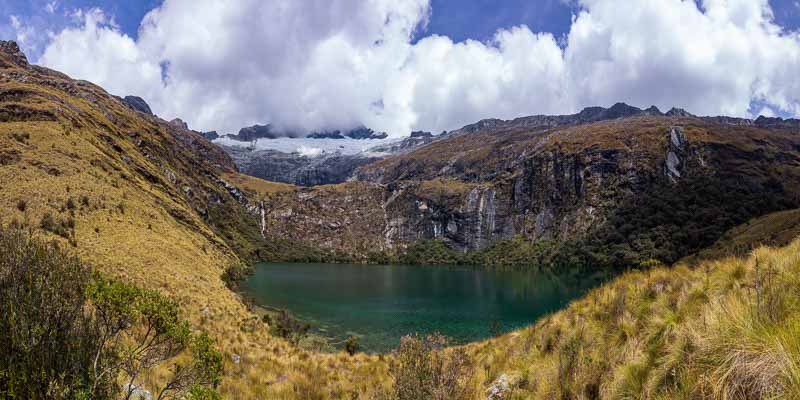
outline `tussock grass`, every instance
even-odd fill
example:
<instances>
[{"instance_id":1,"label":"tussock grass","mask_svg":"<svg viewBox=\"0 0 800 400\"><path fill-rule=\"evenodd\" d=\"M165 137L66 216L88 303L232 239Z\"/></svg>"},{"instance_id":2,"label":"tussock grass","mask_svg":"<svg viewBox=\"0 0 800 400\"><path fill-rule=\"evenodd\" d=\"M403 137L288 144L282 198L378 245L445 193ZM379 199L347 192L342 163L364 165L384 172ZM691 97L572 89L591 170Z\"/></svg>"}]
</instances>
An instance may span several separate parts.
<instances>
[{"instance_id":1,"label":"tussock grass","mask_svg":"<svg viewBox=\"0 0 800 400\"><path fill-rule=\"evenodd\" d=\"M625 274L570 305L568 309L546 318L530 328L469 347L477 361L487 364L482 378L475 381L476 392L499 373L522 373L531 384L516 389L515 395L521 398L592 399L596 398L617 399L800 399L800 244L799 240L783 248L758 248L745 258L730 258L702 263L691 269L683 265Z\"/></svg>"}]
</instances>

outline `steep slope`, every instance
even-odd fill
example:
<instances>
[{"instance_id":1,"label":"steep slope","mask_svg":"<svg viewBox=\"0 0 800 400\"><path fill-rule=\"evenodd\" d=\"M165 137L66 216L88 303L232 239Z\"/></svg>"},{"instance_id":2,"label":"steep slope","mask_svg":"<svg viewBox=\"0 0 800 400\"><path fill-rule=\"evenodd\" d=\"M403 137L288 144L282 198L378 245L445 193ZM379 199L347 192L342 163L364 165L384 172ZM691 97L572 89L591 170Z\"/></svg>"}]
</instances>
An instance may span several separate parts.
<instances>
[{"instance_id":1,"label":"steep slope","mask_svg":"<svg viewBox=\"0 0 800 400\"><path fill-rule=\"evenodd\" d=\"M762 127L749 120L692 117L676 111L663 115L618 105L604 112L593 110L601 121L585 123L575 117L556 123L542 116L505 122L492 120L468 126L424 147L361 167L355 176L364 183L271 196L266 202L269 230L327 250L369 257L359 249L366 248L397 254L421 240L438 240L459 253L487 252L473 260L492 264L491 247L520 236L528 245L546 248L512 263L549 263L597 266L632 266L653 258L669 264L716 241L727 229L770 212L796 208L800 205L800 134L792 127ZM363 217L338 221L338 212L324 213L324 209L346 209ZM372 233L353 240L325 241L327 237L344 238L349 231ZM368 196L371 201L349 201L349 196Z\"/></svg>"},{"instance_id":2,"label":"steep slope","mask_svg":"<svg viewBox=\"0 0 800 400\"><path fill-rule=\"evenodd\" d=\"M226 376L220 391L227 398L304 398L293 393L310 389L312 380L320 377L330 384L318 390L333 392L356 386L377 387L383 375L371 373L377 360L364 356L354 358L308 353L268 334L267 328L223 282L221 276L227 265L257 254L263 245L258 208L249 204L236 186L265 188L273 185L240 175L227 155L197 134L136 110L89 82L75 81L60 73L29 64L14 42L0 42L0 223L28 227L40 236L60 242L96 269L147 288L156 289L178 301L195 328L208 330L225 352ZM151 388L164 376L153 375L139 382Z\"/></svg>"}]
</instances>

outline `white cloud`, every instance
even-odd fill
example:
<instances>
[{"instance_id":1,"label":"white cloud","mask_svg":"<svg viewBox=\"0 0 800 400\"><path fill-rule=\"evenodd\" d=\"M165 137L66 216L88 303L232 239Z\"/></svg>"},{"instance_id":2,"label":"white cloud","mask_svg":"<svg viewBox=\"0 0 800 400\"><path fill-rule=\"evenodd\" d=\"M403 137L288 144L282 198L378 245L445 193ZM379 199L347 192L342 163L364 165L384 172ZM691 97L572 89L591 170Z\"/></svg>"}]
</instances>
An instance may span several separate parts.
<instances>
[{"instance_id":1,"label":"white cloud","mask_svg":"<svg viewBox=\"0 0 800 400\"><path fill-rule=\"evenodd\" d=\"M55 35L39 62L78 77L99 83L117 95L135 94L144 97L156 112L167 118L181 117L198 129L230 132L254 123L272 123L294 129L347 128L359 123L400 136L413 129L438 130L451 129L488 117L510 118L537 113L569 113L591 105L609 105L621 100L638 106L684 107L695 113L748 116L753 103L763 104L765 109L798 115L800 97L800 38L775 26L767 0L704 0L700 9L693 0L580 0L581 11L573 18L571 30L561 47L550 33L538 34L523 26L499 30L491 42L468 41L455 43L447 37L427 36L411 44L415 31L425 26L432 10L427 0L307 0L242 0L234 4L209 0L167 0L143 19L137 42L123 34L98 9L81 14L81 22Z\"/></svg>"}]
</instances>

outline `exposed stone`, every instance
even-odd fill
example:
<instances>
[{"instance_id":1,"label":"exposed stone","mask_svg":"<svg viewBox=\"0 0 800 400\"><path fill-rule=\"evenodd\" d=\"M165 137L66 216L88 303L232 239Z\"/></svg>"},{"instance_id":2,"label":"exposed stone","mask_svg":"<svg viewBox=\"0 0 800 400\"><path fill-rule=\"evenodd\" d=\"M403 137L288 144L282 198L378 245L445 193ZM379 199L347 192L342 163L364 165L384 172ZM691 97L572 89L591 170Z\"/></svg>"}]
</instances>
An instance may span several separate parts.
<instances>
[{"instance_id":1,"label":"exposed stone","mask_svg":"<svg viewBox=\"0 0 800 400\"><path fill-rule=\"evenodd\" d=\"M131 394L126 398L133 400L152 400L152 394L147 390L142 387L135 384L125 384L123 387L123 392Z\"/></svg>"},{"instance_id":2,"label":"exposed stone","mask_svg":"<svg viewBox=\"0 0 800 400\"><path fill-rule=\"evenodd\" d=\"M168 122L170 125L179 128L186 130L188 130L189 129L188 124L179 118L176 118Z\"/></svg>"},{"instance_id":3,"label":"exposed stone","mask_svg":"<svg viewBox=\"0 0 800 400\"><path fill-rule=\"evenodd\" d=\"M0 41L0 53L7 57L12 63L20 67L25 68L29 66L28 61L24 53L20 49L18 45L15 41Z\"/></svg>"},{"instance_id":4,"label":"exposed stone","mask_svg":"<svg viewBox=\"0 0 800 400\"><path fill-rule=\"evenodd\" d=\"M514 389L519 388L523 380L519 375L511 375L503 374L495 380L487 389L485 393L487 400L501 400L508 399Z\"/></svg>"},{"instance_id":5,"label":"exposed stone","mask_svg":"<svg viewBox=\"0 0 800 400\"><path fill-rule=\"evenodd\" d=\"M133 96L127 96L123 98L123 101L136 111L149 115L153 115L152 111L148 104L141 97Z\"/></svg>"}]
</instances>

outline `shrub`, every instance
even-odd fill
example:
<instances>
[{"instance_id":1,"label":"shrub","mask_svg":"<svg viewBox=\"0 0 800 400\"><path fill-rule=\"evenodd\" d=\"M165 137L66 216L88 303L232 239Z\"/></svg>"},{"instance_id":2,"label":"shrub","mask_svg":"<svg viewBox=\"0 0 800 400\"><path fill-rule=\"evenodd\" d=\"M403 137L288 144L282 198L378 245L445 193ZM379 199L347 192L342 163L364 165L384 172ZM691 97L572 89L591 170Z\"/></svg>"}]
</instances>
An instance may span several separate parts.
<instances>
[{"instance_id":1,"label":"shrub","mask_svg":"<svg viewBox=\"0 0 800 400\"><path fill-rule=\"evenodd\" d=\"M21 212L25 212L27 208L27 202L23 199L18 200L16 207Z\"/></svg>"},{"instance_id":2,"label":"shrub","mask_svg":"<svg viewBox=\"0 0 800 400\"><path fill-rule=\"evenodd\" d=\"M297 344L302 338L306 336L311 327L309 324L293 317L287 310L282 310L275 315L276 316L265 315L264 320L269 326L271 334L286 339L295 344Z\"/></svg>"},{"instance_id":3,"label":"shrub","mask_svg":"<svg viewBox=\"0 0 800 400\"><path fill-rule=\"evenodd\" d=\"M395 352L395 357L390 364L390 374L394 381L394 398L401 400L427 399L438 400L452 399L456 400L470 398L469 384L473 374L473 368L466 354L460 349L445 350L447 339L439 334L433 334L424 338L414 335L406 336L401 339L401 344Z\"/></svg>"},{"instance_id":4,"label":"shrub","mask_svg":"<svg viewBox=\"0 0 800 400\"><path fill-rule=\"evenodd\" d=\"M350 336L344 343L344 347L346 352L351 356L355 355L359 350L360 346L358 338L354 336Z\"/></svg>"},{"instance_id":5,"label":"shrub","mask_svg":"<svg viewBox=\"0 0 800 400\"><path fill-rule=\"evenodd\" d=\"M67 210L72 210L76 209L76 204L72 197L68 198L65 205Z\"/></svg>"},{"instance_id":6,"label":"shrub","mask_svg":"<svg viewBox=\"0 0 800 400\"><path fill-rule=\"evenodd\" d=\"M31 239L30 234L0 229L0 322L0 398L35 399L116 399L120 382L132 383L141 375L185 352L187 356L172 364L167 382L158 392L158 399L179 398L190 393L203 394L210 400L212 391L197 388L217 386L222 372L222 354L215 349L213 340L204 333L193 334L187 322L180 318L178 304L158 293L94 275L75 257L60 249L56 243L46 243Z\"/></svg>"},{"instance_id":7,"label":"shrub","mask_svg":"<svg viewBox=\"0 0 800 400\"><path fill-rule=\"evenodd\" d=\"M96 375L95 370L110 367L111 358L101 357L96 364L93 356L103 344L103 339L97 332L97 322L84 312L85 292L90 280L90 272L78 259L59 249L57 245L37 241L21 231L12 231L0 229L0 307L3 311L0 315L0 398L38 399L51 398L88 398L105 399L113 397L116 388L113 375Z\"/></svg>"},{"instance_id":8,"label":"shrub","mask_svg":"<svg viewBox=\"0 0 800 400\"><path fill-rule=\"evenodd\" d=\"M254 268L247 264L240 262L235 262L226 267L221 277L221 278L227 287L232 290L236 289L239 283L254 272Z\"/></svg>"}]
</instances>

